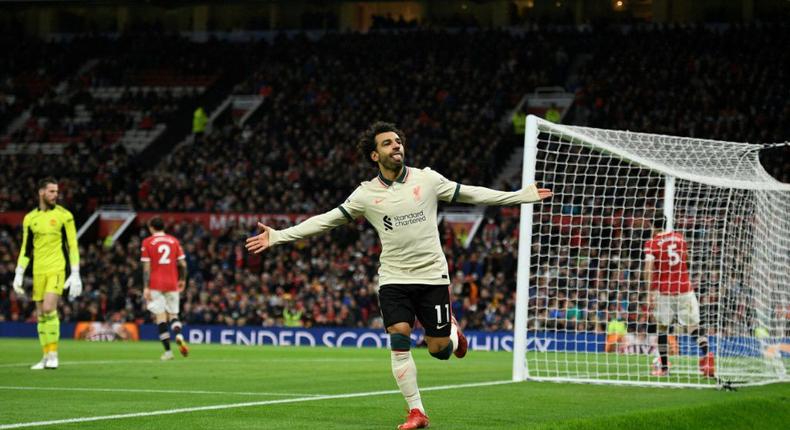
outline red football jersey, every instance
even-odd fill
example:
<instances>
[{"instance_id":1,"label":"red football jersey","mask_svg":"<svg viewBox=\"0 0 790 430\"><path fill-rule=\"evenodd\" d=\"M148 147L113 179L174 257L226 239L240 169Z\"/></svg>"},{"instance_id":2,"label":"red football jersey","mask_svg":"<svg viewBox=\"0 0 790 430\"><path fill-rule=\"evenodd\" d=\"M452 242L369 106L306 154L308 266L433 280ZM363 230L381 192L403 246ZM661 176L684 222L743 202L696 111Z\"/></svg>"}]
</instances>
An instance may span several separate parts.
<instances>
[{"instance_id":1,"label":"red football jersey","mask_svg":"<svg viewBox=\"0 0 790 430\"><path fill-rule=\"evenodd\" d=\"M646 259L653 259L653 270L651 290L657 290L662 294L669 294L674 295L686 293L692 291L689 277L687 244L682 234L677 232L663 232L656 235L645 243L644 251Z\"/></svg>"},{"instance_id":2,"label":"red football jersey","mask_svg":"<svg viewBox=\"0 0 790 430\"><path fill-rule=\"evenodd\" d=\"M178 240L174 237L164 233L156 233L144 240L141 249L141 261L146 262L150 262L151 272L149 288L160 291L177 291L178 287L178 280L177 261L186 258Z\"/></svg>"}]
</instances>

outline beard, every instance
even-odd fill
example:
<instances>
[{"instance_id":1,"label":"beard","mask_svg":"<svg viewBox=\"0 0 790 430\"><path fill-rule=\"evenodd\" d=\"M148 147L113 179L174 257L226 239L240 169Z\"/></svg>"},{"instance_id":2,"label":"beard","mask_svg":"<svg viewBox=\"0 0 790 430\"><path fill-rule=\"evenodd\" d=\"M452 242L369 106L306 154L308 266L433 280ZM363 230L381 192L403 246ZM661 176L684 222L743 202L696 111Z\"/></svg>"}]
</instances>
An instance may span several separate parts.
<instances>
[{"instance_id":1,"label":"beard","mask_svg":"<svg viewBox=\"0 0 790 430\"><path fill-rule=\"evenodd\" d=\"M399 171L404 163L404 158L402 153L401 156L401 160L395 160L390 156L385 157L381 159L382 166L388 170L395 171Z\"/></svg>"}]
</instances>

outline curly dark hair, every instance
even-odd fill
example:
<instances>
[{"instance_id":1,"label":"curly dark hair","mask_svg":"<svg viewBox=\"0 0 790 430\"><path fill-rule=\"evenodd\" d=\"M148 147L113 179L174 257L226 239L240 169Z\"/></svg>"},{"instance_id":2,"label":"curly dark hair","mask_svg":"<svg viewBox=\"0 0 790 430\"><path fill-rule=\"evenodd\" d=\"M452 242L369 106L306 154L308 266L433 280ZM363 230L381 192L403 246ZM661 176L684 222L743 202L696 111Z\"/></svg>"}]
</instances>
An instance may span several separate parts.
<instances>
[{"instance_id":1,"label":"curly dark hair","mask_svg":"<svg viewBox=\"0 0 790 430\"><path fill-rule=\"evenodd\" d=\"M376 135L387 132L395 132L400 137L402 145L406 144L405 134L392 123L380 121L376 121L366 130L360 133L358 140L358 149L365 160L375 163L370 157L370 154L376 150L376 143L375 139Z\"/></svg>"}]
</instances>

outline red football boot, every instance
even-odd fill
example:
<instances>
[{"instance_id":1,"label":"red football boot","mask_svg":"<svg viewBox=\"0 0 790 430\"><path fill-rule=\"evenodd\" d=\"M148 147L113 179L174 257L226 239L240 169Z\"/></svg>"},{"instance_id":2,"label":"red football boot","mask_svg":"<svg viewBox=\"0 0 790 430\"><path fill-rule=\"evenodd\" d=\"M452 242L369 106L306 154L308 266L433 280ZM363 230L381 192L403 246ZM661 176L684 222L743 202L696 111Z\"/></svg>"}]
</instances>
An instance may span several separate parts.
<instances>
[{"instance_id":1,"label":"red football boot","mask_svg":"<svg viewBox=\"0 0 790 430\"><path fill-rule=\"evenodd\" d=\"M714 370L715 372L715 364L713 352L709 352L706 356L701 357L699 361L699 367L702 374L707 377L713 378L715 375Z\"/></svg>"},{"instance_id":2,"label":"red football boot","mask_svg":"<svg viewBox=\"0 0 790 430\"><path fill-rule=\"evenodd\" d=\"M180 352L183 357L187 357L189 352L188 346L182 336L177 336L176 339L177 344Z\"/></svg>"},{"instance_id":3,"label":"red football boot","mask_svg":"<svg viewBox=\"0 0 790 430\"><path fill-rule=\"evenodd\" d=\"M407 417L406 422L398 426L398 430L408 430L425 428L429 428L429 420L427 416L417 408L413 408L415 409L411 409Z\"/></svg>"},{"instance_id":4,"label":"red football boot","mask_svg":"<svg viewBox=\"0 0 790 430\"><path fill-rule=\"evenodd\" d=\"M457 321L453 316L452 321L453 327L457 330L458 340L458 345L453 354L458 358L462 358L466 355L468 347L468 343L466 338L458 325Z\"/></svg>"}]
</instances>

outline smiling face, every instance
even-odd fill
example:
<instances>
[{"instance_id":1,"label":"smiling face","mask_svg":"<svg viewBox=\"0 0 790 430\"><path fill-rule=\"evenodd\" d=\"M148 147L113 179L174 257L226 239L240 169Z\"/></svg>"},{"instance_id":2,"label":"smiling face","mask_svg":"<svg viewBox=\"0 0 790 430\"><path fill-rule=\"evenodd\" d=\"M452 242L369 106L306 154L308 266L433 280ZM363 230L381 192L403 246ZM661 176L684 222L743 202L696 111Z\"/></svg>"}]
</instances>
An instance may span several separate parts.
<instances>
[{"instance_id":1,"label":"smiling face","mask_svg":"<svg viewBox=\"0 0 790 430\"><path fill-rule=\"evenodd\" d=\"M396 172L400 171L404 163L405 151L405 147L399 135L393 131L381 132L375 136L376 150L371 153L371 159L375 162L379 163L380 167L384 169Z\"/></svg>"}]
</instances>

